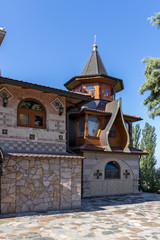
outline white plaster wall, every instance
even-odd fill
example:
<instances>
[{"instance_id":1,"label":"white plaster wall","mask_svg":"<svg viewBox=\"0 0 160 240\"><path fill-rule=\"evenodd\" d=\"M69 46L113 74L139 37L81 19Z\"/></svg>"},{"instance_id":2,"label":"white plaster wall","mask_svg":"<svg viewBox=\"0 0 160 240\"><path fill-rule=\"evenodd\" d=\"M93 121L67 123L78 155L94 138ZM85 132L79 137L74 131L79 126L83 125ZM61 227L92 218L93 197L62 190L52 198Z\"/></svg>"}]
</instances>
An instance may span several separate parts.
<instances>
[{"instance_id":1,"label":"white plaster wall","mask_svg":"<svg viewBox=\"0 0 160 240\"><path fill-rule=\"evenodd\" d=\"M101 153L84 153L84 157L85 157L83 164L83 196L94 196L107 195L118 194L137 193L138 191L139 169L139 157L138 155L128 154L123 154ZM104 171L106 164L111 161L116 161L120 166L120 179L105 179L105 169ZM102 173L102 177L100 179L96 179L94 176L94 171L98 170ZM126 179L124 175L124 173L127 169L130 173L130 176Z\"/></svg>"}]
</instances>

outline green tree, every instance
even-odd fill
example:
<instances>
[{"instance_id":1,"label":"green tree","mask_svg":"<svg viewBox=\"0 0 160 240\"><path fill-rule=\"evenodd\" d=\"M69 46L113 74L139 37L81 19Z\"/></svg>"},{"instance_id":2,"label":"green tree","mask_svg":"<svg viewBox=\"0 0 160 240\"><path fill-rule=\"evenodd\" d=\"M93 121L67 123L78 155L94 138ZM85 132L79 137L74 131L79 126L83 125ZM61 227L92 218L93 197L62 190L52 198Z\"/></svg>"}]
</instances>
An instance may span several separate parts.
<instances>
[{"instance_id":1,"label":"green tree","mask_svg":"<svg viewBox=\"0 0 160 240\"><path fill-rule=\"evenodd\" d=\"M156 178L156 171L155 167L156 163L155 155L156 141L157 137L155 131L155 127L153 127L147 123L146 123L143 130L142 131L142 135L141 142L140 146L142 150L144 150L148 152L148 155L142 155L141 159L140 160L140 185L142 189L142 190L147 191L154 192L158 190L157 187L158 189Z\"/></svg>"},{"instance_id":2,"label":"green tree","mask_svg":"<svg viewBox=\"0 0 160 240\"><path fill-rule=\"evenodd\" d=\"M145 62L146 64L146 68L144 74L146 78L146 80L142 85L140 89L140 93L142 94L149 91L149 96L144 100L143 104L147 106L149 113L149 117L151 117L153 118L157 116L160 116L160 58L156 58L148 57L142 60L144 64ZM149 19L151 22L152 23L158 27L156 28L160 28L160 13L156 13L155 16L150 17Z\"/></svg>"},{"instance_id":3,"label":"green tree","mask_svg":"<svg viewBox=\"0 0 160 240\"><path fill-rule=\"evenodd\" d=\"M160 28L160 12L156 13L155 12L155 16L152 16L147 19L151 21L150 22L154 25L156 25L157 28Z\"/></svg>"},{"instance_id":4,"label":"green tree","mask_svg":"<svg viewBox=\"0 0 160 240\"><path fill-rule=\"evenodd\" d=\"M138 148L140 148L140 139L141 133L140 124L135 124L137 125L133 126L132 131L133 147Z\"/></svg>"}]
</instances>

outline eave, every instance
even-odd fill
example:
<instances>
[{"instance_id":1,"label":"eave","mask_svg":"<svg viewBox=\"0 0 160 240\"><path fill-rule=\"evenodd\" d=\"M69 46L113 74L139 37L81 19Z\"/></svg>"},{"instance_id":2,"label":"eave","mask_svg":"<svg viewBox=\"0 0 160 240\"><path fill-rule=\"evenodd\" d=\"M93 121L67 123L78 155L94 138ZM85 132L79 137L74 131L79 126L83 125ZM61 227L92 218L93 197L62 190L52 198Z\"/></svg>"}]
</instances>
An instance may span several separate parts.
<instances>
[{"instance_id":1,"label":"eave","mask_svg":"<svg viewBox=\"0 0 160 240\"><path fill-rule=\"evenodd\" d=\"M125 120L132 121L130 122L135 122L143 120L141 117L132 115L124 114L123 115Z\"/></svg>"},{"instance_id":2,"label":"eave","mask_svg":"<svg viewBox=\"0 0 160 240\"><path fill-rule=\"evenodd\" d=\"M40 85L27 82L22 81L9 78L1 77L0 78L0 84L5 84L20 87L28 89L36 90L41 91L47 93L51 93L56 94L60 96L64 96L71 99L75 100L75 104L79 104L82 103L84 104L90 102L92 99L92 97L87 94L80 93L76 93L68 91L55 88L54 88L47 86Z\"/></svg>"},{"instance_id":3,"label":"eave","mask_svg":"<svg viewBox=\"0 0 160 240\"><path fill-rule=\"evenodd\" d=\"M107 79L111 80L115 82L115 92L118 92L124 89L123 80L103 74L95 75L96 74L92 75L88 75L84 76L86 75L75 76L65 83L64 86L69 90L74 90L72 89L78 86L78 85L82 83L83 80L88 79L93 79L91 80L95 79L95 80L99 77L103 78L105 83L106 79Z\"/></svg>"},{"instance_id":4,"label":"eave","mask_svg":"<svg viewBox=\"0 0 160 240\"><path fill-rule=\"evenodd\" d=\"M111 151L107 151L105 150L106 148L105 146L101 146L89 145L82 145L80 146L70 147L71 151L75 151L76 152L78 151L83 152L87 151L88 152L97 152L105 154L131 154L142 155L146 155L148 154L147 151L145 151L131 147L129 147L130 152L126 152L121 150L122 149L117 148L117 149L113 147Z\"/></svg>"}]
</instances>

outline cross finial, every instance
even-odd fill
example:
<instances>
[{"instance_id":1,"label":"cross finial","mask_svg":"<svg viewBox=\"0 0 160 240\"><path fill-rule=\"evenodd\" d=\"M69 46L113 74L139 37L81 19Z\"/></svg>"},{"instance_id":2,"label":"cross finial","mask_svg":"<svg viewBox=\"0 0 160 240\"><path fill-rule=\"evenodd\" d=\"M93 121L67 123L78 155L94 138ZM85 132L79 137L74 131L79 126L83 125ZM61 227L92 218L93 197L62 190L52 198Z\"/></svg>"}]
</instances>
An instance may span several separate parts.
<instances>
[{"instance_id":1,"label":"cross finial","mask_svg":"<svg viewBox=\"0 0 160 240\"><path fill-rule=\"evenodd\" d=\"M93 51L97 51L96 39L96 35L95 34L94 39Z\"/></svg>"}]
</instances>

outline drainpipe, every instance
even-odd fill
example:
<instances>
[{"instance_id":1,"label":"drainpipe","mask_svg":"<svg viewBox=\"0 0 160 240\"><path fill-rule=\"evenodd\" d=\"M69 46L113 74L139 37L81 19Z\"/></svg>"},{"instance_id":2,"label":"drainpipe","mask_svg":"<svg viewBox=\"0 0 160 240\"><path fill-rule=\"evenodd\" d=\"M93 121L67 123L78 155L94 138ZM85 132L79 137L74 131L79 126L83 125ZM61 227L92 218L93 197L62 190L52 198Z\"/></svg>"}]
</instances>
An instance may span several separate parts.
<instances>
[{"instance_id":1,"label":"drainpipe","mask_svg":"<svg viewBox=\"0 0 160 240\"><path fill-rule=\"evenodd\" d=\"M81 109L81 106L85 105L83 104L77 104L76 106L67 112L66 121L66 130L67 128L66 138L67 142L66 147L67 152L72 153L73 155L73 153L69 148L69 117L71 114L75 114L79 113L84 109Z\"/></svg>"},{"instance_id":2,"label":"drainpipe","mask_svg":"<svg viewBox=\"0 0 160 240\"><path fill-rule=\"evenodd\" d=\"M142 155L140 155L139 158L139 192L140 190L140 160Z\"/></svg>"},{"instance_id":3,"label":"drainpipe","mask_svg":"<svg viewBox=\"0 0 160 240\"><path fill-rule=\"evenodd\" d=\"M2 150L0 147L0 215L1 213L1 179L3 175L3 167L4 155Z\"/></svg>"},{"instance_id":4,"label":"drainpipe","mask_svg":"<svg viewBox=\"0 0 160 240\"><path fill-rule=\"evenodd\" d=\"M74 154L75 154L74 152L69 149L69 116L72 114L80 113L83 109L81 109L82 104L81 103L81 107L78 103L77 108L76 107L71 109L71 110L67 112L67 119L66 123L67 121L66 128L67 126L67 131L66 135L67 143L66 148L67 152ZM83 195L83 160L85 159L82 159L82 163L81 168L82 166L81 171L81 198Z\"/></svg>"}]
</instances>

